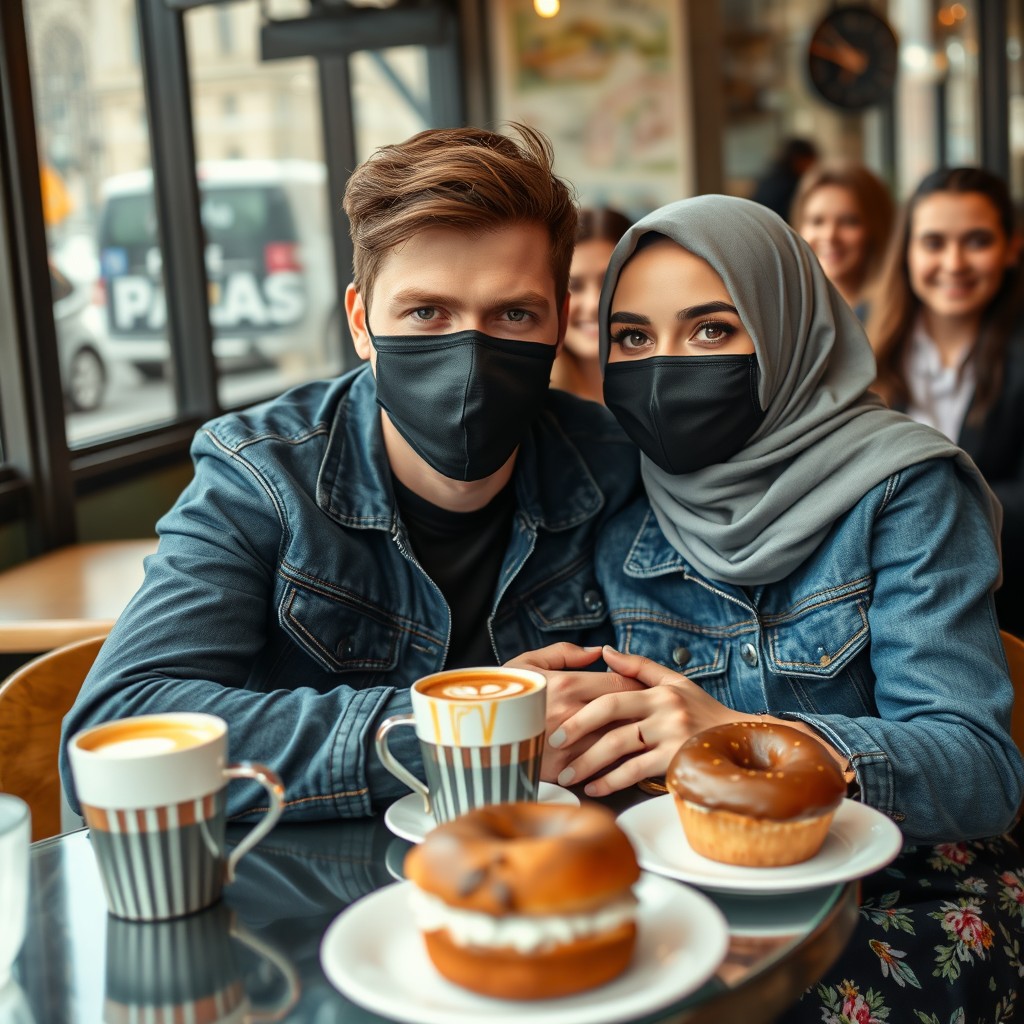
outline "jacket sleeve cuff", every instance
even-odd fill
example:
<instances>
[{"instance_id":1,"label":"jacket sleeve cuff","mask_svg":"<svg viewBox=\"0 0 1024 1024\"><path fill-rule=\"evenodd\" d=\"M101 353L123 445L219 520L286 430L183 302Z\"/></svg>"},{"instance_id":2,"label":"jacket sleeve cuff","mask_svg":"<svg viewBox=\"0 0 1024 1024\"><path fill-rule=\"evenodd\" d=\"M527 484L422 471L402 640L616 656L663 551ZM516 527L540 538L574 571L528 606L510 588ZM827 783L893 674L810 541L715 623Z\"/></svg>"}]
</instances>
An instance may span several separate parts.
<instances>
[{"instance_id":1,"label":"jacket sleeve cuff","mask_svg":"<svg viewBox=\"0 0 1024 1024\"><path fill-rule=\"evenodd\" d=\"M336 729L331 761L332 786L337 814L341 817L363 817L374 813L393 800L409 792L408 788L384 768L376 753L375 736L380 723L389 716L411 712L411 699L408 690L389 687L376 687L355 693ZM419 777L423 777L422 760L414 728L393 730L387 739L393 755Z\"/></svg>"}]
</instances>

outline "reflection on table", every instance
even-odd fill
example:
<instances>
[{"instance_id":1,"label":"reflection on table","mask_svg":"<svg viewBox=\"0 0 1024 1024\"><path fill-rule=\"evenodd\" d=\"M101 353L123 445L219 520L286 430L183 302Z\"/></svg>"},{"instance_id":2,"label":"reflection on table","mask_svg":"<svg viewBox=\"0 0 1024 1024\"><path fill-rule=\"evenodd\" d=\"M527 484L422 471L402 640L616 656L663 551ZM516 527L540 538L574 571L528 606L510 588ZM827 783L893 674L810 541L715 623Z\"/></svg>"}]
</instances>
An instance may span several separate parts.
<instances>
[{"instance_id":1,"label":"reflection on table","mask_svg":"<svg viewBox=\"0 0 1024 1024\"><path fill-rule=\"evenodd\" d=\"M129 924L108 916L88 833L82 830L33 845L29 934L14 971L22 998L20 1020L37 1024L145 1020L155 1023L192 1017L167 1015L172 1008L208 1021L275 1019L294 1021L381 1021L380 1017L353 1005L327 982L319 962L320 941L331 921L349 904L398 878L408 843L391 835L380 819L283 825L240 863L237 881L228 889L224 902L198 915L165 924ZM714 979L686 999L642 1020L646 1024L658 1021L770 1021L822 975L844 946L857 921L857 884L848 883L781 898L710 894L730 922L730 951ZM228 829L240 839L246 828Z\"/></svg>"}]
</instances>

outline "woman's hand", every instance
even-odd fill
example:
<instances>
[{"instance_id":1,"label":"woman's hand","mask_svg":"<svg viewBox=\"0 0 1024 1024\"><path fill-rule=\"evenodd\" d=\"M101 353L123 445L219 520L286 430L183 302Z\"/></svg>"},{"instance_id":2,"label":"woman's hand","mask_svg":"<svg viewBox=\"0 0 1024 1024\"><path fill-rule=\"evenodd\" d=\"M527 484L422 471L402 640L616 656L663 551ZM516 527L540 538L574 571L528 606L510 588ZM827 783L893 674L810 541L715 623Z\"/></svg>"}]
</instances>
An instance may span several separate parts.
<instances>
[{"instance_id":1,"label":"woman's hand","mask_svg":"<svg viewBox=\"0 0 1024 1024\"><path fill-rule=\"evenodd\" d=\"M561 642L535 651L527 652L506 663L505 667L527 669L541 672L547 678L546 732L548 736L557 731L565 721L601 696L646 689L645 684L631 677L614 672L580 671L600 659L603 651L611 648L587 647ZM557 750L546 743L541 775L545 781L554 781L573 757L582 752L596 737L589 735L585 744L577 747L567 743Z\"/></svg>"},{"instance_id":2,"label":"woman's hand","mask_svg":"<svg viewBox=\"0 0 1024 1024\"><path fill-rule=\"evenodd\" d=\"M548 746L571 753L557 779L560 785L576 784L608 768L606 774L585 786L587 795L603 796L652 776L663 775L679 746L694 733L726 722L759 720L759 716L740 713L718 702L685 676L638 655L626 655L605 646L602 656L614 675L641 683L642 687L598 694L548 734Z\"/></svg>"}]
</instances>

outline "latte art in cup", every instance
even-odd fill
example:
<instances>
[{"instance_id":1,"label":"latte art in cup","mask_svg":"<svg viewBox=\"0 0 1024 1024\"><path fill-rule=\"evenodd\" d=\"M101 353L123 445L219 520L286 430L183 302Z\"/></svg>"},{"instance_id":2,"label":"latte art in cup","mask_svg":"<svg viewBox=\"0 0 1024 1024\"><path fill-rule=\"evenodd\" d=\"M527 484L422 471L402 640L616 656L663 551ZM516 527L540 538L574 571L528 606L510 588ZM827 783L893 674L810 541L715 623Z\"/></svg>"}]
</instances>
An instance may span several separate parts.
<instances>
[{"instance_id":1,"label":"latte art in cup","mask_svg":"<svg viewBox=\"0 0 1024 1024\"><path fill-rule=\"evenodd\" d=\"M129 759L139 757L147 757L189 749L207 743L216 738L217 731L182 722L169 717L152 716L145 719L131 719L113 722L92 732L84 737L80 745L98 756L106 758Z\"/></svg>"},{"instance_id":2,"label":"latte art in cup","mask_svg":"<svg viewBox=\"0 0 1024 1024\"><path fill-rule=\"evenodd\" d=\"M477 684L457 683L447 684L431 691L431 695L460 700L498 699L525 692L526 688L523 684L516 682L506 683L487 683Z\"/></svg>"},{"instance_id":3,"label":"latte art in cup","mask_svg":"<svg viewBox=\"0 0 1024 1024\"><path fill-rule=\"evenodd\" d=\"M460 701L498 700L534 692L540 688L536 683L509 675L503 677L498 669L488 675L474 675L472 671L458 670L451 673L444 673L432 678L424 685L417 684L416 689L428 697Z\"/></svg>"}]
</instances>

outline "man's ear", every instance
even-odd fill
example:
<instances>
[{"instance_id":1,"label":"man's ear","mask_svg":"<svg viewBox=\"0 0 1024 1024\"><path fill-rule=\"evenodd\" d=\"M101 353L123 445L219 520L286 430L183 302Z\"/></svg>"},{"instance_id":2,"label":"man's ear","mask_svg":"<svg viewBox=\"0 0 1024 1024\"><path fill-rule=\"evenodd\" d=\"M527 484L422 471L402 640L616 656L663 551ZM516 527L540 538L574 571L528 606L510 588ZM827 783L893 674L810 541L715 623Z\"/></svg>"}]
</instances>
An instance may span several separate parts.
<instances>
[{"instance_id":1,"label":"man's ear","mask_svg":"<svg viewBox=\"0 0 1024 1024\"><path fill-rule=\"evenodd\" d=\"M570 293L567 291L562 304L558 319L558 337L556 347L556 354L562 347L567 328L570 299Z\"/></svg>"},{"instance_id":2,"label":"man's ear","mask_svg":"<svg viewBox=\"0 0 1024 1024\"><path fill-rule=\"evenodd\" d=\"M345 297L345 309L355 351L361 359L369 361L372 347L369 332L367 328L367 313L361 294L351 282L346 288Z\"/></svg>"}]
</instances>

